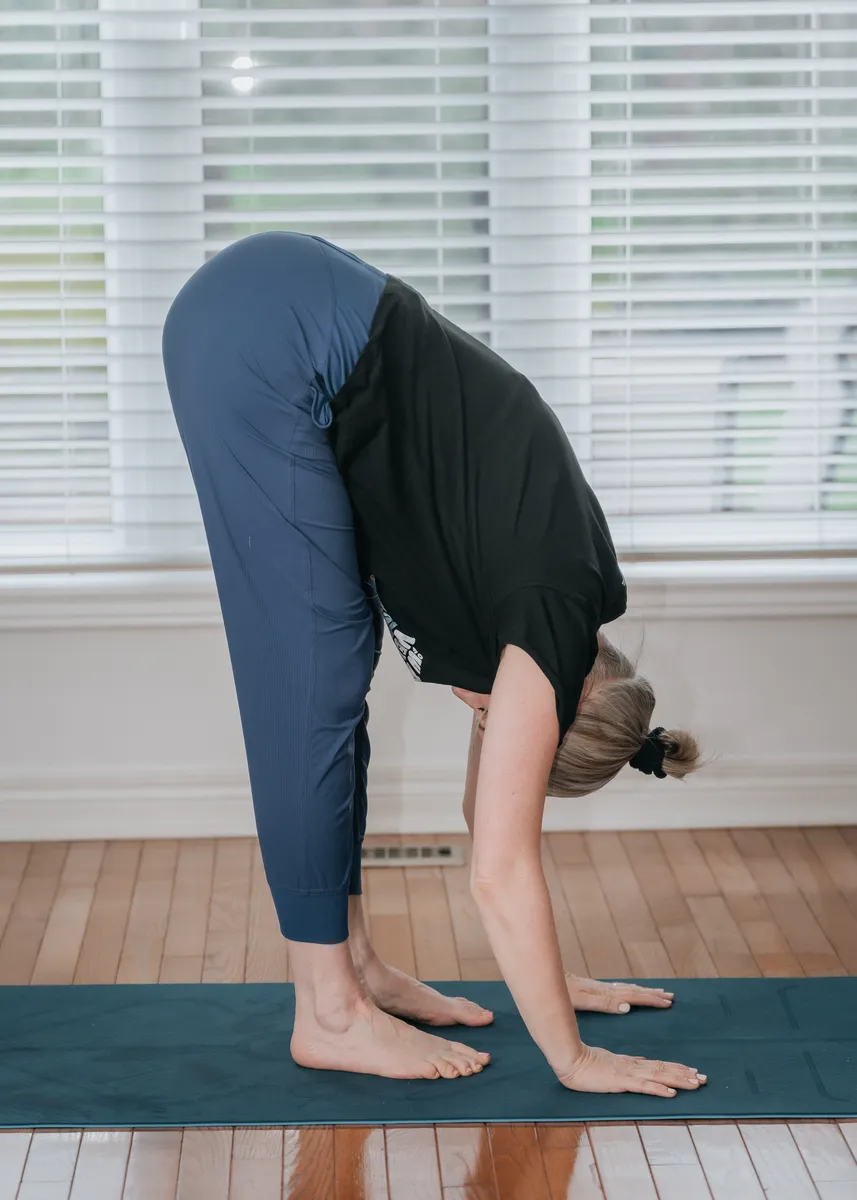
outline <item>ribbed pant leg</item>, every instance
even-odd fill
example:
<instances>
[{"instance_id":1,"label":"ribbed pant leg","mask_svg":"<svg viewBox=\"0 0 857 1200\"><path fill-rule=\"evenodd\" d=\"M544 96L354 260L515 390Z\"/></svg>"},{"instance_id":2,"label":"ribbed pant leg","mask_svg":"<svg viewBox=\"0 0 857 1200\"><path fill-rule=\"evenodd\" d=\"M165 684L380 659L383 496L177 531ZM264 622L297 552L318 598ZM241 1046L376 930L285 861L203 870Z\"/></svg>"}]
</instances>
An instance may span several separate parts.
<instances>
[{"instance_id":1,"label":"ribbed pant leg","mask_svg":"<svg viewBox=\"0 0 857 1200\"><path fill-rule=\"evenodd\" d=\"M355 783L354 806L354 845L350 888L350 894L357 895L362 894L361 859L362 847L366 829L368 806L367 784L371 747L368 729L369 708L368 699L364 702L363 714L355 733ZM373 678L382 650L384 622L377 596L372 588L369 594L373 620L374 638L374 648L372 674Z\"/></svg>"},{"instance_id":2,"label":"ribbed pant leg","mask_svg":"<svg viewBox=\"0 0 857 1200\"><path fill-rule=\"evenodd\" d=\"M313 424L305 396L293 405L285 401L213 332L206 342L194 321L183 321L179 310L164 329L164 359L175 416L191 469L208 540L235 683L263 861L283 935L300 942L337 943L348 937L347 905L361 820L355 816L356 764L376 648L373 614L358 573L352 511L333 454L322 431Z\"/></svg>"}]
</instances>

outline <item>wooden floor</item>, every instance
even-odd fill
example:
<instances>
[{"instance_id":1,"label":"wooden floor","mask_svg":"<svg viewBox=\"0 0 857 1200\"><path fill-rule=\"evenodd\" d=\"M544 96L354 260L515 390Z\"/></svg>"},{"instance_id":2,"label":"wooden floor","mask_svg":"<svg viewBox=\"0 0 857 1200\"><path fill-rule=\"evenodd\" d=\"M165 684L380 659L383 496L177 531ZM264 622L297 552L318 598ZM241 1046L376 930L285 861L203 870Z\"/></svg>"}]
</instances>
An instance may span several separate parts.
<instances>
[{"instance_id":1,"label":"wooden floor","mask_svg":"<svg viewBox=\"0 0 857 1200\"><path fill-rule=\"evenodd\" d=\"M473 1200L679 1200L747 1198L857 1200L857 1122L748 1122L640 1125L260 1129L115 1132L0 1132L0 1200ZM567 968L591 976L761 976L839 975L857 972L857 829L547 834L544 856ZM254 840L0 844L0 984L32 984L266 981L288 979L288 966ZM374 944L386 960L425 979L487 979L500 977L468 892L466 868L367 870L366 899Z\"/></svg>"}]
</instances>

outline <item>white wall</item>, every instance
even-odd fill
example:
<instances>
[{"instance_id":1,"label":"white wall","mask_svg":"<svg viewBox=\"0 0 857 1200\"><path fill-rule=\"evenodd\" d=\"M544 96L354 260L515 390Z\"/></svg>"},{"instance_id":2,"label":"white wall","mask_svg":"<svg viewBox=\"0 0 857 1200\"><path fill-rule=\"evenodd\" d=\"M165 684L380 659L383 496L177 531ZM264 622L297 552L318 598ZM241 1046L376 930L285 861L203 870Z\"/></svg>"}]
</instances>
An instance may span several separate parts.
<instances>
[{"instance_id":1,"label":"white wall","mask_svg":"<svg viewBox=\"0 0 857 1200\"><path fill-rule=\"evenodd\" d=\"M240 727L222 626L212 582L205 572L128 573L114 576L7 577L0 584L0 839L241 834L253 831ZM651 678L658 696L655 723L691 729L718 759L686 784L652 780L628 769L603 792L582 801L551 799L546 822L553 828L629 828L857 821L854 664L857 660L857 589L853 564L832 562L627 568L632 611L607 632L633 655L645 630L641 669ZM375 831L450 831L462 828L460 809L470 714L446 687L415 683L387 640L371 694L370 827Z\"/></svg>"}]
</instances>

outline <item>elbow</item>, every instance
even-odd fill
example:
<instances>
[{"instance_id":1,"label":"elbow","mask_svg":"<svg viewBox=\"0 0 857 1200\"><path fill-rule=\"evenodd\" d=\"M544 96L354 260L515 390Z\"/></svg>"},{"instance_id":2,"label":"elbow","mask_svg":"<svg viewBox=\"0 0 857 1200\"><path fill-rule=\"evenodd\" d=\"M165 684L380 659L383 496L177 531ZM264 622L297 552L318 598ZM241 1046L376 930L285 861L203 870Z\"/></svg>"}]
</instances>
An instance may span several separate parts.
<instances>
[{"instance_id":1,"label":"elbow","mask_svg":"<svg viewBox=\"0 0 857 1200\"><path fill-rule=\"evenodd\" d=\"M541 875L541 864L538 860L531 862L524 856L519 856L513 861L485 863L474 862L471 867L470 882L470 893L479 909L487 908L492 909L515 902L515 897Z\"/></svg>"},{"instance_id":2,"label":"elbow","mask_svg":"<svg viewBox=\"0 0 857 1200\"><path fill-rule=\"evenodd\" d=\"M486 903L490 904L502 892L502 876L498 874L478 873L474 871L470 877L470 892L479 907Z\"/></svg>"}]
</instances>

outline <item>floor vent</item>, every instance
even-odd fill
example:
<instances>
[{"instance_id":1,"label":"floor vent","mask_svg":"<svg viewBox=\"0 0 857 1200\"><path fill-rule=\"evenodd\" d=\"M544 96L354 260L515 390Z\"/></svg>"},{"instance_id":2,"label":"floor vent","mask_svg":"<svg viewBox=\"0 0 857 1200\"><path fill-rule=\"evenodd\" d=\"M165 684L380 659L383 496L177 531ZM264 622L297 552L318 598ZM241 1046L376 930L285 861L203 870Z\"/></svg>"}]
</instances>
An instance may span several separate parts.
<instances>
[{"instance_id":1,"label":"floor vent","mask_svg":"<svg viewBox=\"0 0 857 1200\"><path fill-rule=\"evenodd\" d=\"M364 846L362 850L362 861L365 866L393 866L397 867L416 866L463 866L465 862L463 847L457 845L425 844Z\"/></svg>"}]
</instances>

